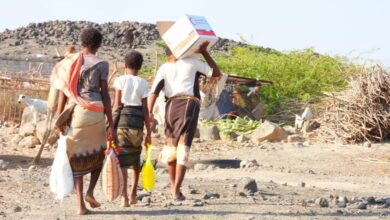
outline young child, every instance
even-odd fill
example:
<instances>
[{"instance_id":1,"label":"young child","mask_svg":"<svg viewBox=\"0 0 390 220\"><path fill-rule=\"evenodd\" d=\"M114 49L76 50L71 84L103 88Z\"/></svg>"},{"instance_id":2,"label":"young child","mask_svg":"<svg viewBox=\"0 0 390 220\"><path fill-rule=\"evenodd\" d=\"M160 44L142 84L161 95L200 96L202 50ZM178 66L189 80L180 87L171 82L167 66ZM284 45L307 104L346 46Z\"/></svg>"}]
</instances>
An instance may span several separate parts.
<instances>
[{"instance_id":1,"label":"young child","mask_svg":"<svg viewBox=\"0 0 390 220\"><path fill-rule=\"evenodd\" d=\"M115 92L114 113L114 126L117 132L117 145L121 147L121 151L118 156L124 179L124 190L123 188L121 207L129 207L129 198L127 194L127 182L128 176L127 171L128 167L132 169L130 196L130 204L136 204L137 200L136 197L137 187L140 171L140 157L142 149L143 133L144 125L146 129L145 146L151 143L151 135L148 110L147 105L147 100L148 92L147 81L138 76L138 71L142 68L143 58L142 54L136 51L132 51L125 56L125 67L126 74L117 78L114 83Z\"/></svg>"}]
</instances>

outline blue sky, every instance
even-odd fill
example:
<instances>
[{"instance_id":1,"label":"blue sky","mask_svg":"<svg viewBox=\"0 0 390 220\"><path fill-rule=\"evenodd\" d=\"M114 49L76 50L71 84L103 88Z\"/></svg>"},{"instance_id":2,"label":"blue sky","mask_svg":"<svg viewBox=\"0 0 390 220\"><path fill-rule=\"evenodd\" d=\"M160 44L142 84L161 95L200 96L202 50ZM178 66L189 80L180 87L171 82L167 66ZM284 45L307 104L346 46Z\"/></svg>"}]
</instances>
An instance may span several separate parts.
<instances>
[{"instance_id":1,"label":"blue sky","mask_svg":"<svg viewBox=\"0 0 390 220\"><path fill-rule=\"evenodd\" d=\"M238 1L234 0L163 0L105 0L13 0L3 2L1 7L0 20L0 32L6 28L13 29L26 25L31 22L40 22L50 20L87 20L101 23L109 21L122 21L127 20L153 23L158 20L175 20L185 14L204 15L219 36L239 40L239 34L254 44L286 51L311 47L321 53L344 55L353 58L359 57L367 59L373 59L390 66L390 1L384 0L245 0Z\"/></svg>"}]
</instances>

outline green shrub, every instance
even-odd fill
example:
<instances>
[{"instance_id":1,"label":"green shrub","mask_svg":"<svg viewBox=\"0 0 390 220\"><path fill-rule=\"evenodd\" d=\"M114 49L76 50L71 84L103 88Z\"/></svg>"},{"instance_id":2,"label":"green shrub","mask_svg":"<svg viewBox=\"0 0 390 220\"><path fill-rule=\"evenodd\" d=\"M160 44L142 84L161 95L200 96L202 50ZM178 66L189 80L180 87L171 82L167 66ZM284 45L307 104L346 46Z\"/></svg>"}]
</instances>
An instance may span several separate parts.
<instances>
[{"instance_id":1,"label":"green shrub","mask_svg":"<svg viewBox=\"0 0 390 220\"><path fill-rule=\"evenodd\" d=\"M345 58L316 54L312 49L308 49L283 53L270 49L254 46L240 47L233 48L229 54L216 53L214 56L221 70L226 73L230 73L252 78L269 80L273 81L273 85L265 86L261 88L260 93L261 98L267 113L276 113L278 108L283 108L282 101L288 99L294 99L300 101L307 101L320 96L326 91L339 91L345 88L347 76L353 68L347 63Z\"/></svg>"}]
</instances>

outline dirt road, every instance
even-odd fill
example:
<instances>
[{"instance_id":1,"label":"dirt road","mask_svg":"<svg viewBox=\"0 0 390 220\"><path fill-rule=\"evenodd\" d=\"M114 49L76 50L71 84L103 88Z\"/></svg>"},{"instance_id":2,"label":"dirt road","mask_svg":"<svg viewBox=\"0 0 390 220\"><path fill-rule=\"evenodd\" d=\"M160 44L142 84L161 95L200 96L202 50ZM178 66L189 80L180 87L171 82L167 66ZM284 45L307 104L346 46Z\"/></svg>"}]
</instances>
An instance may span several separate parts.
<instances>
[{"instance_id":1,"label":"dirt road","mask_svg":"<svg viewBox=\"0 0 390 220\"><path fill-rule=\"evenodd\" d=\"M0 171L0 218L9 219L172 219L390 219L390 144L373 144L371 148L354 145L311 144L302 146L286 143L267 143L260 145L224 141L195 143L192 150L192 167L187 174L183 188L187 200L181 203L171 201L168 195L168 175L163 167L157 169L157 186L151 195L139 190L139 201L136 206L128 208L119 208L119 201L112 203L106 202L99 182L96 191L96 198L102 202L102 207L94 210L92 215L80 217L76 215L76 200L74 194L64 199L62 203L54 201L54 195L50 193L48 181L50 166L56 149L46 148L43 154L44 159L41 166L33 167L29 165L37 149L22 149L18 147L7 145L7 135L0 132L0 158L7 167ZM244 190L242 184L246 177L256 179L257 191L253 193ZM250 168L239 168L239 163L248 162ZM339 202L345 197L345 205Z\"/></svg>"}]
</instances>

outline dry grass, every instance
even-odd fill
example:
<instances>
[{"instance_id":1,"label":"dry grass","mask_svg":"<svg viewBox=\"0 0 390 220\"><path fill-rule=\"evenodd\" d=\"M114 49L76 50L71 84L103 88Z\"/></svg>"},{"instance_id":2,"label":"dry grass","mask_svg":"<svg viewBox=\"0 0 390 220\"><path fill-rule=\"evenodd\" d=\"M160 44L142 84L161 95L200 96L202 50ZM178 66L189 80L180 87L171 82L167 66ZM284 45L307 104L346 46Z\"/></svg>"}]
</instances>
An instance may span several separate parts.
<instances>
[{"instance_id":1,"label":"dry grass","mask_svg":"<svg viewBox=\"0 0 390 220\"><path fill-rule=\"evenodd\" d=\"M385 140L390 138L390 74L380 67L376 66L371 68L364 68L359 75L350 81L350 88L343 92L336 94L332 94L326 103L326 109L324 112L321 123L320 137L325 141L349 143L359 143L365 141L372 141L376 142Z\"/></svg>"}]
</instances>

